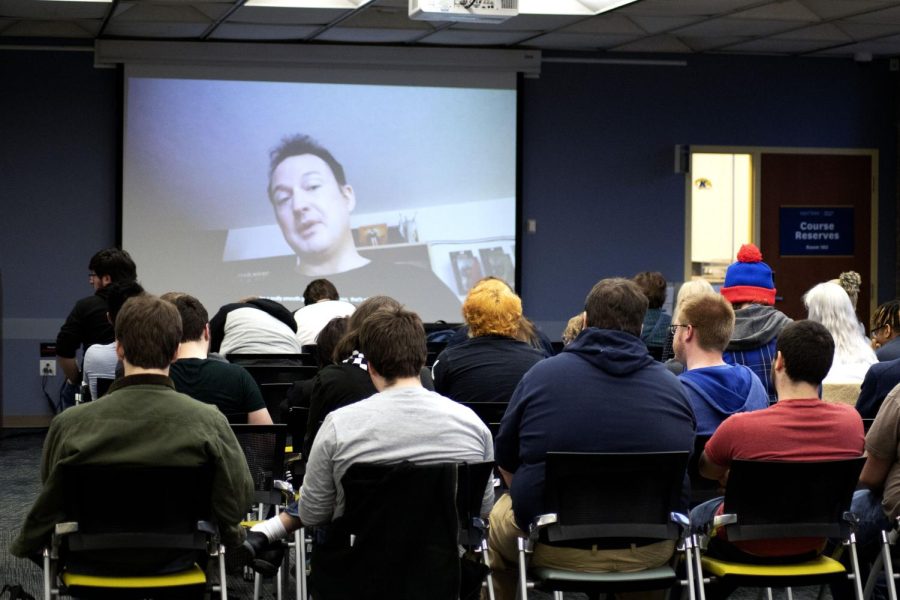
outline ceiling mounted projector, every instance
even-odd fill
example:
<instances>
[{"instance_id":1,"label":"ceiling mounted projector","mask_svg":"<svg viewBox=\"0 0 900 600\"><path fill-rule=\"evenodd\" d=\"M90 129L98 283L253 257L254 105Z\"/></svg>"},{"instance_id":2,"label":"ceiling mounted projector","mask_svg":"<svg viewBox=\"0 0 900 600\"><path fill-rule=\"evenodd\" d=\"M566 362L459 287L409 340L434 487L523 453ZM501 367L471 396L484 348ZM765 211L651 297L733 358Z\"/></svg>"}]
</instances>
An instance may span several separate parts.
<instances>
[{"instance_id":1,"label":"ceiling mounted projector","mask_svg":"<svg viewBox=\"0 0 900 600\"><path fill-rule=\"evenodd\" d=\"M417 20L453 22L480 23L498 23L518 15L518 0L409 0L409 18Z\"/></svg>"}]
</instances>

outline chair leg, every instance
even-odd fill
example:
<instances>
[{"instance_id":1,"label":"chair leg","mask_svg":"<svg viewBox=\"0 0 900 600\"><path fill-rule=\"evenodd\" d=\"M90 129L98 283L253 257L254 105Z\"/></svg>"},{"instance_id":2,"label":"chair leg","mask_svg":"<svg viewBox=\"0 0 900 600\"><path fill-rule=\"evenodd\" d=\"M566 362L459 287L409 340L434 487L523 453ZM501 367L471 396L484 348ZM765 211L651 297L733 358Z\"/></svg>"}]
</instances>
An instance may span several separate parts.
<instances>
[{"instance_id":1,"label":"chair leg","mask_svg":"<svg viewBox=\"0 0 900 600\"><path fill-rule=\"evenodd\" d=\"M884 572L888 593L888 600L897 600L896 586L894 577L892 560L890 554L890 548L892 541L891 537L896 537L892 534L890 537L887 532L882 531L882 551L881 555L884 565ZM873 567L872 574L873 576L876 572ZM869 579L872 579L871 574ZM867 588L868 590L868 581Z\"/></svg>"},{"instance_id":2,"label":"chair leg","mask_svg":"<svg viewBox=\"0 0 900 600\"><path fill-rule=\"evenodd\" d=\"M220 580L219 588L220 600L227 600L227 584L225 564L225 548L220 543L218 551L219 581Z\"/></svg>"},{"instance_id":3,"label":"chair leg","mask_svg":"<svg viewBox=\"0 0 900 600\"><path fill-rule=\"evenodd\" d=\"M793 600L792 588L790 586L786 588L787 600Z\"/></svg>"},{"instance_id":4,"label":"chair leg","mask_svg":"<svg viewBox=\"0 0 900 600\"><path fill-rule=\"evenodd\" d=\"M306 547L305 528L302 527L294 532L295 556L295 571L296 593L297 600L308 600L307 590L306 567Z\"/></svg>"},{"instance_id":5,"label":"chair leg","mask_svg":"<svg viewBox=\"0 0 900 600\"><path fill-rule=\"evenodd\" d=\"M44 600L51 600L52 596L52 592L51 588L52 582L50 556L49 551L46 547L43 551L43 566Z\"/></svg>"},{"instance_id":6,"label":"chair leg","mask_svg":"<svg viewBox=\"0 0 900 600\"><path fill-rule=\"evenodd\" d=\"M694 569L697 579L697 583L698 595L700 600L706 600L706 594L705 587L706 581L703 575L701 560L701 556L700 547L698 541L698 537L694 534L692 543L694 547Z\"/></svg>"},{"instance_id":7,"label":"chair leg","mask_svg":"<svg viewBox=\"0 0 900 600\"><path fill-rule=\"evenodd\" d=\"M483 539L481 543L482 547L482 556L484 564L489 570L486 579L486 584L489 600L495 600L495 593L494 591L492 574L487 540Z\"/></svg>"},{"instance_id":8,"label":"chair leg","mask_svg":"<svg viewBox=\"0 0 900 600\"><path fill-rule=\"evenodd\" d=\"M683 541L684 547L684 562L688 585L688 595L690 600L695 600L695 578L693 560L693 556L696 550L693 546L693 541L692 537L688 537Z\"/></svg>"},{"instance_id":9,"label":"chair leg","mask_svg":"<svg viewBox=\"0 0 900 600\"><path fill-rule=\"evenodd\" d=\"M855 533L851 533L849 537L850 556L851 560L853 586L856 600L863 600L863 593L862 584L860 580L860 572L858 556L856 548L856 542Z\"/></svg>"},{"instance_id":10,"label":"chair leg","mask_svg":"<svg viewBox=\"0 0 900 600\"><path fill-rule=\"evenodd\" d=\"M519 570L519 587L521 600L527 600L528 591L527 586L527 582L525 552L525 548L526 540L522 537L517 538Z\"/></svg>"}]
</instances>

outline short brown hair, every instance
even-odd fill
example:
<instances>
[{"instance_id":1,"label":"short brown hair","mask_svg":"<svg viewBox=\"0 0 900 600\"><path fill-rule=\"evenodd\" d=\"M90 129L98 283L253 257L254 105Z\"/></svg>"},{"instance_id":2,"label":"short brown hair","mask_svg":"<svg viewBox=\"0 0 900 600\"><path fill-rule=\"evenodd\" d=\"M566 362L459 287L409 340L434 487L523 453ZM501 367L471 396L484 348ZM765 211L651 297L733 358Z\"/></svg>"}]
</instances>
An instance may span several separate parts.
<instances>
[{"instance_id":1,"label":"short brown hair","mask_svg":"<svg viewBox=\"0 0 900 600\"><path fill-rule=\"evenodd\" d=\"M648 300L650 309L661 308L666 298L667 283L661 272L641 272L636 275L633 280L641 289Z\"/></svg>"},{"instance_id":2,"label":"short brown hair","mask_svg":"<svg viewBox=\"0 0 900 600\"><path fill-rule=\"evenodd\" d=\"M175 355L182 337L182 323L177 309L173 304L151 295L143 295L130 298L123 306L118 315L115 323L116 341L122 349L125 360L132 365L147 369L164 369L169 366Z\"/></svg>"},{"instance_id":3,"label":"short brown hair","mask_svg":"<svg viewBox=\"0 0 900 600\"><path fill-rule=\"evenodd\" d=\"M730 340L734 330L735 318L734 311L729 301L719 294L712 292L705 292L700 294L689 296L682 304L676 317L682 324L693 325L700 348L709 351L724 351Z\"/></svg>"},{"instance_id":4,"label":"short brown hair","mask_svg":"<svg viewBox=\"0 0 900 600\"><path fill-rule=\"evenodd\" d=\"M585 301L586 326L627 332L636 336L640 336L644 317L648 307L648 301L638 285L632 281L624 278L608 278L600 281L592 288Z\"/></svg>"},{"instance_id":5,"label":"short brown hair","mask_svg":"<svg viewBox=\"0 0 900 600\"><path fill-rule=\"evenodd\" d=\"M421 320L417 314L400 308L378 310L364 321L359 331L360 349L371 366L390 383L401 377L417 377L425 364L427 355L425 330Z\"/></svg>"},{"instance_id":6,"label":"short brown hair","mask_svg":"<svg viewBox=\"0 0 900 600\"><path fill-rule=\"evenodd\" d=\"M522 306L520 298L512 291L506 283L498 279L483 280L471 289L462 307L463 316L469 327L469 336L476 337L493 334L511 337L515 337L519 331L522 314Z\"/></svg>"},{"instance_id":7,"label":"short brown hair","mask_svg":"<svg viewBox=\"0 0 900 600\"><path fill-rule=\"evenodd\" d=\"M336 288L333 283L326 279L315 279L308 284L303 293L304 305L309 305L314 304L322 300L339 300L339 295Z\"/></svg>"},{"instance_id":8,"label":"short brown hair","mask_svg":"<svg viewBox=\"0 0 900 600\"><path fill-rule=\"evenodd\" d=\"M200 340L202 337L209 319L207 310L198 299L188 294L180 292L168 292L160 297L161 299L169 302L175 305L180 315L182 323L182 342L188 342Z\"/></svg>"}]
</instances>

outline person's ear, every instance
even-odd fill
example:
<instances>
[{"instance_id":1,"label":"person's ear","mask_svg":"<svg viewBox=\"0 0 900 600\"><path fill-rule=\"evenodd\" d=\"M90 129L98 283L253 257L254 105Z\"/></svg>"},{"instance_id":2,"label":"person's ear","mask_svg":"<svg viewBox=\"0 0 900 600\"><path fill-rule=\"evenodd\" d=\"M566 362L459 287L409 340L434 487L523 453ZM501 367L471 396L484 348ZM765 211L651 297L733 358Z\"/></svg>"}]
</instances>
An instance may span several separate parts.
<instances>
[{"instance_id":1,"label":"person's ear","mask_svg":"<svg viewBox=\"0 0 900 600\"><path fill-rule=\"evenodd\" d=\"M781 351L778 351L775 358L773 362L773 371L779 371L779 372L784 370L784 359Z\"/></svg>"},{"instance_id":2,"label":"person's ear","mask_svg":"<svg viewBox=\"0 0 900 600\"><path fill-rule=\"evenodd\" d=\"M202 341L209 342L210 338L210 328L209 323L206 323L203 333L201 337Z\"/></svg>"},{"instance_id":3,"label":"person's ear","mask_svg":"<svg viewBox=\"0 0 900 600\"><path fill-rule=\"evenodd\" d=\"M351 185L347 184L341 186L341 193L344 197L347 203L348 212L354 212L356 202L355 197L355 193Z\"/></svg>"},{"instance_id":4,"label":"person's ear","mask_svg":"<svg viewBox=\"0 0 900 600\"><path fill-rule=\"evenodd\" d=\"M586 311L583 311L581 315L582 319L582 330L588 327L587 319L586 315Z\"/></svg>"},{"instance_id":5,"label":"person's ear","mask_svg":"<svg viewBox=\"0 0 900 600\"><path fill-rule=\"evenodd\" d=\"M102 286L100 287L105 287L111 284L112 283L112 279L110 275L103 275L100 279Z\"/></svg>"},{"instance_id":6,"label":"person's ear","mask_svg":"<svg viewBox=\"0 0 900 600\"><path fill-rule=\"evenodd\" d=\"M120 343L116 340L116 355L118 360L120 361L124 361L124 351Z\"/></svg>"}]
</instances>

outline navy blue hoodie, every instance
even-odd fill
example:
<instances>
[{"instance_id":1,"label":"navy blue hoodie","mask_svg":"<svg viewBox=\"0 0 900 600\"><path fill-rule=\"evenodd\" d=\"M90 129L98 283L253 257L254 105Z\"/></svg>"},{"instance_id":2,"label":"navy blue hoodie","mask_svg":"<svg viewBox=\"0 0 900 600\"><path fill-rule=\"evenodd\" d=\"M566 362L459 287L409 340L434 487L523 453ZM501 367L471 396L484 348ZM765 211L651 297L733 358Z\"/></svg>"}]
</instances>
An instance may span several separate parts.
<instances>
[{"instance_id":1,"label":"navy blue hoodie","mask_svg":"<svg viewBox=\"0 0 900 600\"><path fill-rule=\"evenodd\" d=\"M542 504L546 453L550 451L615 452L690 451L693 447L695 419L688 397L678 378L650 356L644 343L636 336L620 331L587 328L558 355L539 362L525 375L514 392L497 436L495 458L500 467L514 474L511 492L516 521L525 532L534 517L544 512Z\"/></svg>"}]
</instances>

